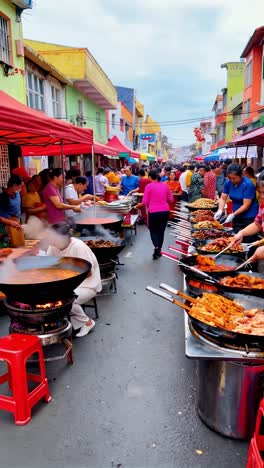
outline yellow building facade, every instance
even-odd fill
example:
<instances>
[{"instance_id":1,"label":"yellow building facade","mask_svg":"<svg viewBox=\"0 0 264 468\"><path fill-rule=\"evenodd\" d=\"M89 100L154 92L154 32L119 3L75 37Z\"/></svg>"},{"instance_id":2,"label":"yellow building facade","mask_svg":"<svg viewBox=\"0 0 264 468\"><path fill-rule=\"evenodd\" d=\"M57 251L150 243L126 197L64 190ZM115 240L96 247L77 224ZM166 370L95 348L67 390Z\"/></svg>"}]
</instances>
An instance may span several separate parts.
<instances>
[{"instance_id":1,"label":"yellow building facade","mask_svg":"<svg viewBox=\"0 0 264 468\"><path fill-rule=\"evenodd\" d=\"M79 48L53 44L30 40L24 42L44 57L46 61L54 66L73 81L75 87L81 91L86 97L105 110L116 108L117 104L117 95L115 87L87 48Z\"/></svg>"}]
</instances>

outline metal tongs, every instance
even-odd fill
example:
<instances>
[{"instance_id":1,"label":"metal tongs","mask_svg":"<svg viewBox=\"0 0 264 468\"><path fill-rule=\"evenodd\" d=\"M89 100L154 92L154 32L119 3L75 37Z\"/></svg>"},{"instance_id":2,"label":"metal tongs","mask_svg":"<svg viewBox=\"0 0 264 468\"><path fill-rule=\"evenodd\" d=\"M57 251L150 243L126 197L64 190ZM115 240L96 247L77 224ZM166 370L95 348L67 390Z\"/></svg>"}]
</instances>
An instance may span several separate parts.
<instances>
[{"instance_id":1,"label":"metal tongs","mask_svg":"<svg viewBox=\"0 0 264 468\"><path fill-rule=\"evenodd\" d=\"M217 281L212 277L206 273L199 269L192 266L187 265L184 263L177 257L173 255L163 251L161 253L163 257L167 258L179 264L180 265L184 266L184 268L199 275L204 278L206 278L207 282L209 282L215 284Z\"/></svg>"}]
</instances>

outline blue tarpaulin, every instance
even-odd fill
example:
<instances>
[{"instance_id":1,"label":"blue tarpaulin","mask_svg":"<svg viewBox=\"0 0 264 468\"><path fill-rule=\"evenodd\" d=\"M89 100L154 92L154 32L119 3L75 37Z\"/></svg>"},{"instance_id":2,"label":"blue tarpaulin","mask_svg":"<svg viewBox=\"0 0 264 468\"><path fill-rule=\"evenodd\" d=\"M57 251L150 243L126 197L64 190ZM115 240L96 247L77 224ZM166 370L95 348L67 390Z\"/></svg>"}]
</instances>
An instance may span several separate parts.
<instances>
[{"instance_id":1,"label":"blue tarpaulin","mask_svg":"<svg viewBox=\"0 0 264 468\"><path fill-rule=\"evenodd\" d=\"M219 152L218 150L214 150L214 151L209 154L210 155L205 156L204 161L205 162L207 162L218 161L220 157Z\"/></svg>"}]
</instances>

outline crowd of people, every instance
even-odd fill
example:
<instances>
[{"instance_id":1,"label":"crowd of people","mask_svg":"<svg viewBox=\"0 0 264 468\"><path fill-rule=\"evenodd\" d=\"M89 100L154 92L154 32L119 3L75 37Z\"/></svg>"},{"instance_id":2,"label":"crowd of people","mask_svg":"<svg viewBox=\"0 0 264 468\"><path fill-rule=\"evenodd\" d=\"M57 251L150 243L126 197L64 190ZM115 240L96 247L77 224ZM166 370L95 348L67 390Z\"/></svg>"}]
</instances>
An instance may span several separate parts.
<instances>
[{"instance_id":1,"label":"crowd of people","mask_svg":"<svg viewBox=\"0 0 264 468\"><path fill-rule=\"evenodd\" d=\"M141 221L147 224L154 249L153 260L159 259L161 255L165 231L170 215L174 213L176 201L192 202L203 197L218 201L218 209L214 216L216 220L223 216L228 202L232 202L232 209L225 222L231 222L235 233L234 243L254 241L259 233L264 233L264 170L257 178L252 167L248 166L242 168L236 163L216 163L212 165L160 166L156 164L135 169L134 171L128 166L120 170L98 167L94 179L89 171L82 177L79 171L68 171L65 175L63 169L44 170L30 178L23 167L14 170L6 186L0 194L0 234L4 235L10 227L20 230L22 219L25 223L32 216L39 218L56 232L64 235L60 246L56 235L49 246L48 254L59 256L68 255L87 259L92 265L91 274L76 291L78 297L75 301L71 313L71 320L78 337L85 336L95 326L94 321L87 317L82 307L101 290L100 272L97 260L88 246L78 239L72 237L68 221L81 211L83 203L90 204L95 200L103 200L108 186L118 186L120 194L126 196L141 195L141 201L135 206L141 213ZM264 247L259 247L254 254L254 260L264 260Z\"/></svg>"}]
</instances>

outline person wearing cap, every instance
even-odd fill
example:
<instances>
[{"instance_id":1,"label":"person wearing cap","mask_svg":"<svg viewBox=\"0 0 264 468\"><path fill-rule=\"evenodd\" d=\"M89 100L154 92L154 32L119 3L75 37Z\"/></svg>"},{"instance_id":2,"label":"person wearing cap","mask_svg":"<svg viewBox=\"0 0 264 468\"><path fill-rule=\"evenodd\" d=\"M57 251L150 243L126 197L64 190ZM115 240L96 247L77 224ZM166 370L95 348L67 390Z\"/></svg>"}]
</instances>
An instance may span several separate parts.
<instances>
[{"instance_id":1,"label":"person wearing cap","mask_svg":"<svg viewBox=\"0 0 264 468\"><path fill-rule=\"evenodd\" d=\"M74 330L79 330L75 337L84 337L92 330L96 323L86 315L82 307L84 305L91 301L102 288L100 271L97 259L91 250L84 242L77 238L73 237L72 238L70 225L67 223L57 223L51 227L48 237L50 245L47 252L47 255L58 257L70 257L77 258L88 261L91 265L91 270L88 276L73 292L78 296L73 303L70 315L70 319Z\"/></svg>"}]
</instances>

